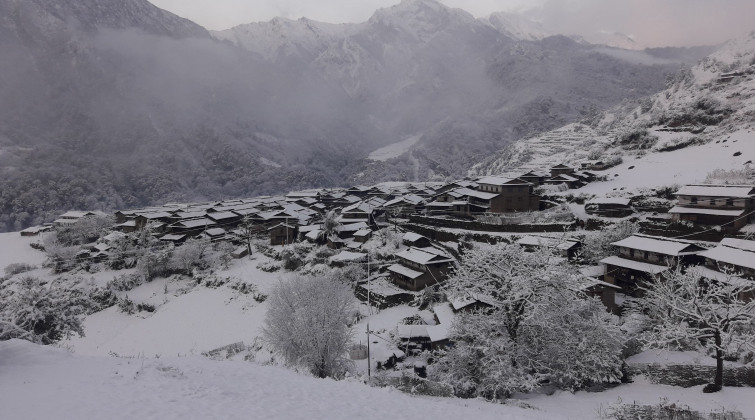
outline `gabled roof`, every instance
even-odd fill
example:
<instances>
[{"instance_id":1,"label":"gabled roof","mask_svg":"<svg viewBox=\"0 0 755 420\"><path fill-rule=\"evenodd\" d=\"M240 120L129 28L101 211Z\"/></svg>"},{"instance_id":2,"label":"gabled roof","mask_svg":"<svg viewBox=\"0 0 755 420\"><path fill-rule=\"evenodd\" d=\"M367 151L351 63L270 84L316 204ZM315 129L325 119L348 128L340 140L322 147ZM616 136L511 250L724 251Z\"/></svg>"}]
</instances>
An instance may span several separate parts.
<instances>
[{"instance_id":1,"label":"gabled roof","mask_svg":"<svg viewBox=\"0 0 755 420\"><path fill-rule=\"evenodd\" d=\"M216 221L237 218L239 217L239 215L233 212L228 211L226 212L220 212L208 213L207 216L209 218Z\"/></svg>"},{"instance_id":2,"label":"gabled roof","mask_svg":"<svg viewBox=\"0 0 755 420\"><path fill-rule=\"evenodd\" d=\"M426 237L417 233L413 232L406 232L402 238L402 240L408 242L413 243L421 239L426 238Z\"/></svg>"},{"instance_id":3,"label":"gabled roof","mask_svg":"<svg viewBox=\"0 0 755 420\"><path fill-rule=\"evenodd\" d=\"M746 268L755 269L755 241L741 240L740 239L726 238L715 248L701 252L699 255L713 260L719 262Z\"/></svg>"},{"instance_id":4,"label":"gabled roof","mask_svg":"<svg viewBox=\"0 0 755 420\"><path fill-rule=\"evenodd\" d=\"M348 251L341 251L340 253L334 256L330 257L330 262L355 262L362 261L367 259L367 253L360 253Z\"/></svg>"},{"instance_id":5,"label":"gabled roof","mask_svg":"<svg viewBox=\"0 0 755 420\"><path fill-rule=\"evenodd\" d=\"M358 185L356 186L349 187L347 191L364 192L366 192L372 189L374 187Z\"/></svg>"},{"instance_id":6,"label":"gabled roof","mask_svg":"<svg viewBox=\"0 0 755 420\"><path fill-rule=\"evenodd\" d=\"M438 250L435 253L431 248L421 249L412 247L407 250L402 251L396 254L397 257L408 261L423 265L445 263L453 262L453 259Z\"/></svg>"},{"instance_id":7,"label":"gabled roof","mask_svg":"<svg viewBox=\"0 0 755 420\"><path fill-rule=\"evenodd\" d=\"M578 179L574 177L565 174L561 174L547 180L550 181L561 181L570 182L577 181Z\"/></svg>"},{"instance_id":8,"label":"gabled roof","mask_svg":"<svg viewBox=\"0 0 755 420\"><path fill-rule=\"evenodd\" d=\"M478 179L477 182L479 184L483 184L501 186L509 183L512 179L494 176L489 176Z\"/></svg>"},{"instance_id":9,"label":"gabled roof","mask_svg":"<svg viewBox=\"0 0 755 420\"><path fill-rule=\"evenodd\" d=\"M571 169L573 168L564 164L559 164L552 167L550 168L553 169Z\"/></svg>"},{"instance_id":10,"label":"gabled roof","mask_svg":"<svg viewBox=\"0 0 755 420\"><path fill-rule=\"evenodd\" d=\"M754 196L755 196L755 187L751 185L686 185L674 194L677 196L691 196L714 197L748 198Z\"/></svg>"},{"instance_id":11,"label":"gabled roof","mask_svg":"<svg viewBox=\"0 0 755 420\"><path fill-rule=\"evenodd\" d=\"M663 272L669 270L669 267L662 265L653 264L649 263L636 261L623 258L616 256L611 256L601 260L600 263L605 264L612 265L638 271L654 274L658 274Z\"/></svg>"},{"instance_id":12,"label":"gabled roof","mask_svg":"<svg viewBox=\"0 0 755 420\"><path fill-rule=\"evenodd\" d=\"M519 176L521 177L518 178L527 177L540 177L545 178L550 176L550 174L548 173L540 172L533 170Z\"/></svg>"},{"instance_id":13,"label":"gabled roof","mask_svg":"<svg viewBox=\"0 0 755 420\"><path fill-rule=\"evenodd\" d=\"M213 221L206 218L199 218L197 219L188 219L182 220L171 225L175 227L194 228L200 227L211 226L215 224Z\"/></svg>"},{"instance_id":14,"label":"gabled roof","mask_svg":"<svg viewBox=\"0 0 755 420\"><path fill-rule=\"evenodd\" d=\"M174 242L176 241L180 241L186 238L186 234L166 234L159 238L161 240Z\"/></svg>"},{"instance_id":15,"label":"gabled roof","mask_svg":"<svg viewBox=\"0 0 755 420\"><path fill-rule=\"evenodd\" d=\"M615 246L624 247L637 250L653 252L665 255L673 256L694 255L705 249L692 243L685 241L639 234L636 234L611 244Z\"/></svg>"},{"instance_id":16,"label":"gabled roof","mask_svg":"<svg viewBox=\"0 0 755 420\"><path fill-rule=\"evenodd\" d=\"M87 216L95 215L95 213L94 212L86 211L69 211L60 216L60 218L64 219L73 218L81 218Z\"/></svg>"},{"instance_id":17,"label":"gabled roof","mask_svg":"<svg viewBox=\"0 0 755 420\"><path fill-rule=\"evenodd\" d=\"M343 208L341 214L348 213L362 213L371 214L373 211L373 206L370 205L364 202L360 202Z\"/></svg>"},{"instance_id":18,"label":"gabled roof","mask_svg":"<svg viewBox=\"0 0 755 420\"><path fill-rule=\"evenodd\" d=\"M595 198L590 200L585 204L608 205L616 205L629 206L632 199L621 197L604 197L602 198Z\"/></svg>"},{"instance_id":19,"label":"gabled roof","mask_svg":"<svg viewBox=\"0 0 755 420\"><path fill-rule=\"evenodd\" d=\"M173 215L169 213L165 212L153 212L149 213L141 213L136 217L141 217L145 218L149 220L152 220L164 218L171 218Z\"/></svg>"},{"instance_id":20,"label":"gabled roof","mask_svg":"<svg viewBox=\"0 0 755 420\"><path fill-rule=\"evenodd\" d=\"M530 183L521 179L517 178L507 178L495 176L488 176L477 180L477 184L483 184L500 186L509 185L529 185Z\"/></svg>"},{"instance_id":21,"label":"gabled roof","mask_svg":"<svg viewBox=\"0 0 755 420\"><path fill-rule=\"evenodd\" d=\"M367 236L372 234L372 230L370 229L363 229L356 231L354 234L355 237L360 237Z\"/></svg>"},{"instance_id":22,"label":"gabled roof","mask_svg":"<svg viewBox=\"0 0 755 420\"><path fill-rule=\"evenodd\" d=\"M732 210L711 208L699 207L693 207L675 206L669 210L668 213L673 214L701 214L717 216L724 216L737 217L743 215L746 210L744 209L736 209Z\"/></svg>"},{"instance_id":23,"label":"gabled roof","mask_svg":"<svg viewBox=\"0 0 755 420\"><path fill-rule=\"evenodd\" d=\"M397 334L400 339L421 338L429 338L427 329L427 325L411 325L397 324Z\"/></svg>"},{"instance_id":24,"label":"gabled roof","mask_svg":"<svg viewBox=\"0 0 755 420\"><path fill-rule=\"evenodd\" d=\"M411 279L415 279L420 277L423 273L412 269L400 264L393 264L386 269L389 271Z\"/></svg>"},{"instance_id":25,"label":"gabled roof","mask_svg":"<svg viewBox=\"0 0 755 420\"><path fill-rule=\"evenodd\" d=\"M290 192L285 196L288 198L315 198L319 197L320 193L319 191L315 190L307 190L309 191L304 191Z\"/></svg>"},{"instance_id":26,"label":"gabled roof","mask_svg":"<svg viewBox=\"0 0 755 420\"><path fill-rule=\"evenodd\" d=\"M209 236L220 236L225 234L227 232L223 229L221 228L211 228L209 229L208 229L204 232Z\"/></svg>"},{"instance_id":27,"label":"gabled roof","mask_svg":"<svg viewBox=\"0 0 755 420\"><path fill-rule=\"evenodd\" d=\"M344 224L338 227L338 231L341 232L355 232L364 229L369 229L369 227L367 223L363 222L358 222L356 223Z\"/></svg>"},{"instance_id":28,"label":"gabled roof","mask_svg":"<svg viewBox=\"0 0 755 420\"><path fill-rule=\"evenodd\" d=\"M496 193L491 193L474 190L467 188L459 188L452 191L460 197L472 197L483 200L489 200L501 195Z\"/></svg>"},{"instance_id":29,"label":"gabled roof","mask_svg":"<svg viewBox=\"0 0 755 420\"><path fill-rule=\"evenodd\" d=\"M267 229L267 231L270 231L281 228L285 228L288 230L298 229L296 228L298 227L288 224L284 223L280 223L276 225Z\"/></svg>"},{"instance_id":30,"label":"gabled roof","mask_svg":"<svg viewBox=\"0 0 755 420\"><path fill-rule=\"evenodd\" d=\"M206 211L202 210L200 211L184 211L176 213L176 216L179 217L183 219L188 219L202 217L206 215Z\"/></svg>"}]
</instances>

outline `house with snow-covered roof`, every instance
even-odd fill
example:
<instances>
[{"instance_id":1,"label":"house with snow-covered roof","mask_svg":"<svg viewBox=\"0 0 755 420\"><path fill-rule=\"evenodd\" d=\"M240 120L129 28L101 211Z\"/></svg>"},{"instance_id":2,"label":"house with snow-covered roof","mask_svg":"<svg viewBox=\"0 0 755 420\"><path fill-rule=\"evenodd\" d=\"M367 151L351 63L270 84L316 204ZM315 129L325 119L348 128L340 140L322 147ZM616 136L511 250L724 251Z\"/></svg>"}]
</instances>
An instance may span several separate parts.
<instances>
[{"instance_id":1,"label":"house with snow-covered roof","mask_svg":"<svg viewBox=\"0 0 755 420\"><path fill-rule=\"evenodd\" d=\"M600 198L595 198L585 203L585 211L587 214L605 217L625 217L631 215L634 211L631 205L631 199L624 197L604 197Z\"/></svg>"},{"instance_id":2,"label":"house with snow-covered roof","mask_svg":"<svg viewBox=\"0 0 755 420\"><path fill-rule=\"evenodd\" d=\"M517 178L508 178L490 176L477 179L478 190L487 193L492 193L497 195L489 200L489 211L495 213L500 213L530 211L535 211L539 210L540 197L534 193L534 185L527 181Z\"/></svg>"},{"instance_id":3,"label":"house with snow-covered roof","mask_svg":"<svg viewBox=\"0 0 755 420\"><path fill-rule=\"evenodd\" d=\"M731 274L749 279L755 281L755 241L731 238L726 238L721 241L717 247L701 252L700 255L705 260L704 265L708 268L726 274Z\"/></svg>"},{"instance_id":4,"label":"house with snow-covered roof","mask_svg":"<svg viewBox=\"0 0 755 420\"><path fill-rule=\"evenodd\" d=\"M574 176L570 173L571 174L560 174L550 178L545 181L545 184L552 185L556 185L565 184L570 189L579 188L585 184L578 178Z\"/></svg>"},{"instance_id":5,"label":"house with snow-covered roof","mask_svg":"<svg viewBox=\"0 0 755 420\"><path fill-rule=\"evenodd\" d=\"M619 286L628 294L636 294L638 287L644 282L653 278L659 278L661 274L680 264L690 265L700 261L699 254L706 249L689 241L639 234L635 234L629 237L613 243L618 249L618 255L607 257L599 262L605 266L604 277L605 282Z\"/></svg>"},{"instance_id":6,"label":"house with snow-covered roof","mask_svg":"<svg viewBox=\"0 0 755 420\"><path fill-rule=\"evenodd\" d=\"M406 216L420 212L424 207L425 199L415 194L407 194L395 198L384 203L382 207L389 214L395 216Z\"/></svg>"},{"instance_id":7,"label":"house with snow-covered roof","mask_svg":"<svg viewBox=\"0 0 755 420\"><path fill-rule=\"evenodd\" d=\"M298 234L298 228L295 224L280 223L268 229L268 233L270 238L270 242L272 246L279 245L285 245L294 243Z\"/></svg>"},{"instance_id":8,"label":"house with snow-covered roof","mask_svg":"<svg viewBox=\"0 0 755 420\"><path fill-rule=\"evenodd\" d=\"M423 289L427 286L440 282L446 279L454 261L451 257L439 250L434 248L412 248L394 254L399 262L388 267L391 277L392 282L400 287L415 291Z\"/></svg>"},{"instance_id":9,"label":"house with snow-covered roof","mask_svg":"<svg viewBox=\"0 0 755 420\"><path fill-rule=\"evenodd\" d=\"M575 172L574 168L564 164L559 164L550 168L550 176L551 178L556 177L560 175L566 175Z\"/></svg>"},{"instance_id":10,"label":"house with snow-covered roof","mask_svg":"<svg viewBox=\"0 0 755 420\"><path fill-rule=\"evenodd\" d=\"M722 231L730 233L736 232L747 224L755 220L755 187L751 185L714 185L686 185L676 192L677 205L668 211L674 221L687 221L698 225L721 226Z\"/></svg>"}]
</instances>

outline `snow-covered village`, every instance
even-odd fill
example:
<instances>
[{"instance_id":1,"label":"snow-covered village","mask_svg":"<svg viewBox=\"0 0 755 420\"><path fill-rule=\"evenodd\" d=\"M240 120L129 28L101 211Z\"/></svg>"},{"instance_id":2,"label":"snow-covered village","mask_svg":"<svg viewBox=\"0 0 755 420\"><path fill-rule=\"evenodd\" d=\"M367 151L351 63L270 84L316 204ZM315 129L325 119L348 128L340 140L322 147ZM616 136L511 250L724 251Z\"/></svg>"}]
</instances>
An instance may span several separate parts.
<instances>
[{"instance_id":1,"label":"snow-covered village","mask_svg":"<svg viewBox=\"0 0 755 420\"><path fill-rule=\"evenodd\" d=\"M678 42L679 47L655 48L650 33L597 35L548 19L548 1L525 13L501 12L514 2L500 1L492 11L435 0L386 1L343 24L273 17L221 31L165 0L87 0L74 5L55 0L0 0L0 54L18 59L0 63L0 363L0 417L10 419L351 419L355 418L514 419L755 419L755 32L751 26L737 36ZM721 14L736 10L755 18L751 4L734 0ZM631 2L616 9L626 21L638 5ZM710 6L703 0L687 3L698 13ZM730 12L721 27L739 22ZM583 1L584 12L598 3Z\"/></svg>"}]
</instances>

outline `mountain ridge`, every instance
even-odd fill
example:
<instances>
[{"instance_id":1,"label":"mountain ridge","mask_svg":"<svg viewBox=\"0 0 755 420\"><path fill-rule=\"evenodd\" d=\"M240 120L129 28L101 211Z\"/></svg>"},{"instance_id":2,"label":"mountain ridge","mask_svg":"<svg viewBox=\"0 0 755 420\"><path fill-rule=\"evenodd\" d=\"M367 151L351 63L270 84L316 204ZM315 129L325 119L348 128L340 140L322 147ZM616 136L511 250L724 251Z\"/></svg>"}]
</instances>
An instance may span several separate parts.
<instances>
[{"instance_id":1,"label":"mountain ridge","mask_svg":"<svg viewBox=\"0 0 755 420\"><path fill-rule=\"evenodd\" d=\"M351 183L439 178L463 174L473 162L523 135L553 128L628 98L637 98L661 89L670 65L647 65L619 59L564 37L550 37L535 41L515 41L462 11L427 0L404 3L397 12L386 9L352 31L307 20L275 20L277 42L284 50L249 51L236 44L207 36L202 28L137 0L102 2L97 10L60 1L36 0L30 3L0 0L0 8L9 12L0 24L6 42L0 43L0 96L6 99L0 105L0 229L13 230L48 221L61 212L75 207L107 210L175 201L191 201L266 194L308 187L342 186ZM378 163L367 159L370 152L413 135L421 138L404 155ZM297 43L290 27L300 30L311 45Z\"/></svg>"}]
</instances>

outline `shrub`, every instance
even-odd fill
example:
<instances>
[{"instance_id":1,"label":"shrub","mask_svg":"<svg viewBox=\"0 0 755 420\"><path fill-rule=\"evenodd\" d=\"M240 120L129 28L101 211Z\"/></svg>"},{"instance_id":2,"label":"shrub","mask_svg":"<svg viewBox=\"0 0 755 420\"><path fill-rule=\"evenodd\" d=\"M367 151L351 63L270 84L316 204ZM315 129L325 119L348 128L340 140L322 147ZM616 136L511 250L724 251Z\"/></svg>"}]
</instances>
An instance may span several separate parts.
<instances>
[{"instance_id":1,"label":"shrub","mask_svg":"<svg viewBox=\"0 0 755 420\"><path fill-rule=\"evenodd\" d=\"M346 355L352 335L352 331L349 325L354 311L355 301L350 289L341 283L326 277L310 277L297 276L286 282L281 281L275 288L269 298L269 308L265 318L263 333L264 340L277 352L281 354L288 364L301 366L310 370L312 374L318 377L331 377L340 378L348 371L350 364Z\"/></svg>"},{"instance_id":2,"label":"shrub","mask_svg":"<svg viewBox=\"0 0 755 420\"><path fill-rule=\"evenodd\" d=\"M690 146L701 144L705 144L705 141L698 137L694 136L692 137L684 138L682 137L673 139L667 142L660 145L656 150L660 152L665 152L677 150Z\"/></svg>"},{"instance_id":3,"label":"shrub","mask_svg":"<svg viewBox=\"0 0 755 420\"><path fill-rule=\"evenodd\" d=\"M657 141L658 137L650 134L646 128L636 128L621 134L618 138L618 142L624 150L640 150L649 149L653 147Z\"/></svg>"},{"instance_id":4,"label":"shrub","mask_svg":"<svg viewBox=\"0 0 755 420\"><path fill-rule=\"evenodd\" d=\"M36 269L36 266L24 263L12 263L5 267L4 272L7 277L9 277Z\"/></svg>"},{"instance_id":5,"label":"shrub","mask_svg":"<svg viewBox=\"0 0 755 420\"><path fill-rule=\"evenodd\" d=\"M0 295L0 340L19 338L42 344L50 344L75 333L80 336L85 335L80 317L85 314L90 302L80 291L66 287L60 278L48 283L35 277L24 277L19 280L15 292L5 288Z\"/></svg>"}]
</instances>

